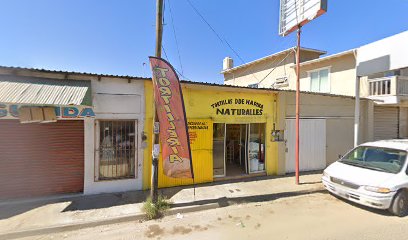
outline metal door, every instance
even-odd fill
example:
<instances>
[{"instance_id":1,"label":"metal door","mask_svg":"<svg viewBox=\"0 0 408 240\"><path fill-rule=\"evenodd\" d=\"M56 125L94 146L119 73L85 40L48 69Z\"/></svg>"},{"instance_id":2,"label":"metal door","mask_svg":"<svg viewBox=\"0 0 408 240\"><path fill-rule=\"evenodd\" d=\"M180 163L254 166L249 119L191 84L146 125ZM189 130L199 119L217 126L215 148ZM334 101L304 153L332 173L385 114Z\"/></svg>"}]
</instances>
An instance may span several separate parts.
<instances>
[{"instance_id":1,"label":"metal door","mask_svg":"<svg viewBox=\"0 0 408 240\"><path fill-rule=\"evenodd\" d=\"M300 166L299 167L300 171L322 170L326 167L326 119L300 119L300 133L299 162ZM296 172L295 171L295 119L286 119L285 141L286 145L286 152L285 156L286 160L286 173Z\"/></svg>"},{"instance_id":2,"label":"metal door","mask_svg":"<svg viewBox=\"0 0 408 240\"><path fill-rule=\"evenodd\" d=\"M380 107L376 106L375 108L374 106L374 140L394 139L399 137L399 133L398 135L399 129L399 108L397 107Z\"/></svg>"}]
</instances>

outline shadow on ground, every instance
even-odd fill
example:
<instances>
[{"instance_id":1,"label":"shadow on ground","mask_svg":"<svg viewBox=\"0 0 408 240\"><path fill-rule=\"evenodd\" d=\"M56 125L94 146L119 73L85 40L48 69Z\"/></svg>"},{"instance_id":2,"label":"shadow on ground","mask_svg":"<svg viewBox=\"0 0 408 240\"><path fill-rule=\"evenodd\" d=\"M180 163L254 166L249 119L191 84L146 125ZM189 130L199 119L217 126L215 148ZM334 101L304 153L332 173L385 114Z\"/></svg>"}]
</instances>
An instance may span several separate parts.
<instances>
[{"instance_id":1,"label":"shadow on ground","mask_svg":"<svg viewBox=\"0 0 408 240\"><path fill-rule=\"evenodd\" d=\"M285 192L270 194L259 195L251 196L236 197L228 198L230 197L225 197L214 199L209 199L196 201L185 203L178 203L170 205L173 207L185 207L192 206L209 204L216 203L221 207L226 207L231 205L238 204L258 202L264 202L271 201L283 198L299 196L318 193L326 193L326 190L322 190L318 189L318 190L307 191Z\"/></svg>"},{"instance_id":2,"label":"shadow on ground","mask_svg":"<svg viewBox=\"0 0 408 240\"><path fill-rule=\"evenodd\" d=\"M396 217L396 216L392 214L387 210L385 208L385 210L373 208L367 206L361 205L343 198L337 196L331 193L327 193L330 194L333 198L337 198L340 201L357 208L377 214L388 217Z\"/></svg>"},{"instance_id":3,"label":"shadow on ground","mask_svg":"<svg viewBox=\"0 0 408 240\"><path fill-rule=\"evenodd\" d=\"M49 204L65 202L71 202L62 212L85 210L99 209L130 204L135 204L144 202L149 195L150 191L130 191L128 192L90 195L78 195L78 194L71 196L52 196L48 198L36 199L32 200L28 199L18 199L14 200L0 201L0 220L9 218L26 212ZM233 204L268 201L274 200L280 198L288 197L306 194L305 192L286 192L284 193L272 194L244 197L227 198L227 197L215 199L205 200L179 204L173 204L172 207L180 207L196 205L202 205L216 203L221 207L227 206ZM290 178L294 176L293 174L288 174L284 176L263 176L241 179L227 180L201 184L193 186L197 189L209 186L214 186L231 183L258 181L281 178ZM158 189L160 193L168 198L172 197L182 190L187 188L191 188L192 185ZM310 172L303 172L302 175L305 175L321 173L321 171L314 171ZM304 184L315 184L305 182ZM319 192L323 191L315 191Z\"/></svg>"}]
</instances>

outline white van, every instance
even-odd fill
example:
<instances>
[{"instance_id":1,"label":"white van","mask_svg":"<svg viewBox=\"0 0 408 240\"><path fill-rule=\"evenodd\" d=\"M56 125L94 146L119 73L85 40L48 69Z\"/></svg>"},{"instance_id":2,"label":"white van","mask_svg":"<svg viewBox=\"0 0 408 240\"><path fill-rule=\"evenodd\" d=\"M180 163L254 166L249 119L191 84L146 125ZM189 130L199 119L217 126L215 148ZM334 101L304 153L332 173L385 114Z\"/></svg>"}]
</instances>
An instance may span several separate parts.
<instances>
[{"instance_id":1,"label":"white van","mask_svg":"<svg viewBox=\"0 0 408 240\"><path fill-rule=\"evenodd\" d=\"M329 166L325 169L322 177L322 181L326 189L335 195L363 205L379 209L387 209L392 213L398 216L404 216L408 214L408 177L407 160L408 140L383 140L381 141L371 142L362 144L352 150L339 160Z\"/></svg>"}]
</instances>

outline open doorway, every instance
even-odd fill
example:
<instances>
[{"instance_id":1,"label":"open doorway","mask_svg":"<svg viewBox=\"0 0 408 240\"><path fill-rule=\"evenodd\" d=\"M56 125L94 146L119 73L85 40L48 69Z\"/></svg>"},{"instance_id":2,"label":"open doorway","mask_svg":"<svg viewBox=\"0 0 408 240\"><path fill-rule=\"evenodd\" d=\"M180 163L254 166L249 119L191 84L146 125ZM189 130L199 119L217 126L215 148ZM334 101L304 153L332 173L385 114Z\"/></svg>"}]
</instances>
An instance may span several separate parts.
<instances>
[{"instance_id":1,"label":"open doorway","mask_svg":"<svg viewBox=\"0 0 408 240\"><path fill-rule=\"evenodd\" d=\"M236 124L214 123L213 142L213 171L214 177L227 177L245 175L253 173L264 172L265 168L265 123L241 124Z\"/></svg>"},{"instance_id":2,"label":"open doorway","mask_svg":"<svg viewBox=\"0 0 408 240\"><path fill-rule=\"evenodd\" d=\"M226 127L226 160L225 158L226 164L226 176L233 176L245 174L247 173L246 169L247 169L246 153L247 141L246 142L247 136L247 124L227 124Z\"/></svg>"}]
</instances>

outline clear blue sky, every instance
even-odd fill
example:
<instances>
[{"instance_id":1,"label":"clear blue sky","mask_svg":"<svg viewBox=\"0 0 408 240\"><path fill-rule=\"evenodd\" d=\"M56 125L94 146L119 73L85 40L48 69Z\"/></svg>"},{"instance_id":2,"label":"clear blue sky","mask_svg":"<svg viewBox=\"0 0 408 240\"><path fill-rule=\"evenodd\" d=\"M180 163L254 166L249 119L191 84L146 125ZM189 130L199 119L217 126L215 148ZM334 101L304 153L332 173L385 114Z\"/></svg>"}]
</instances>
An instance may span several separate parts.
<instances>
[{"instance_id":1,"label":"clear blue sky","mask_svg":"<svg viewBox=\"0 0 408 240\"><path fill-rule=\"evenodd\" d=\"M147 63L149 55L154 55L155 39L155 0L1 0L0 5L2 12L0 16L1 31L0 44L0 65L110 74L140 76L151 76ZM408 30L408 0L328 0L328 12L304 27L301 46L325 50L330 54L359 46L403 31ZM251 61L295 45L295 34L283 38L278 35L279 0L273 0L217 0L190 0L222 37L224 37L246 62ZM222 43L204 23L185 0L165 0L170 2L179 45L182 65L186 78L195 81L222 83L223 78L219 73L222 67L222 61L225 56L233 57L236 65L241 63L230 49ZM176 49L168 3L165 12L165 23L163 43L170 61L177 69L181 70Z\"/></svg>"}]
</instances>

